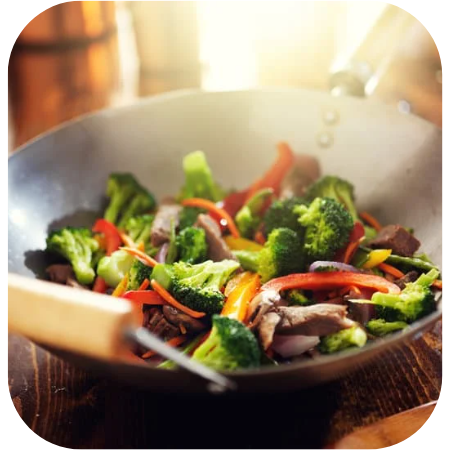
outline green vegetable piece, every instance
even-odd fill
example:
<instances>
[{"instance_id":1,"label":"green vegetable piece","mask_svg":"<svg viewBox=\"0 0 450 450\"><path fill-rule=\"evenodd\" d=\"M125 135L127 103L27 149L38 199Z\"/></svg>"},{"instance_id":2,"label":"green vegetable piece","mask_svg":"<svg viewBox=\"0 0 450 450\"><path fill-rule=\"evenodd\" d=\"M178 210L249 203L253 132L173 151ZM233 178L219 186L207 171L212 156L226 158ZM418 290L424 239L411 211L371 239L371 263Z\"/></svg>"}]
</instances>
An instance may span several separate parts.
<instances>
[{"instance_id":1,"label":"green vegetable piece","mask_svg":"<svg viewBox=\"0 0 450 450\"><path fill-rule=\"evenodd\" d=\"M298 216L294 211L294 207L301 205L307 205L310 203L299 197L293 197L283 200L278 200L272 203L264 215L264 227L266 236L270 234L274 229L281 228L288 228L296 232L301 236L303 230L298 221Z\"/></svg>"},{"instance_id":2,"label":"green vegetable piece","mask_svg":"<svg viewBox=\"0 0 450 450\"><path fill-rule=\"evenodd\" d=\"M306 297L302 290L298 289L293 289L288 292L286 299L288 302L290 307L291 306L307 306L311 305L315 303L313 300Z\"/></svg>"},{"instance_id":3,"label":"green vegetable piece","mask_svg":"<svg viewBox=\"0 0 450 450\"><path fill-rule=\"evenodd\" d=\"M254 272L258 272L260 251L236 250L231 253L238 259L241 266L244 270Z\"/></svg>"},{"instance_id":4,"label":"green vegetable piece","mask_svg":"<svg viewBox=\"0 0 450 450\"><path fill-rule=\"evenodd\" d=\"M373 335L376 336L381 337L394 332L402 330L409 325L405 322L401 321L391 322L387 322L383 319L374 319L369 321L366 325L367 330Z\"/></svg>"},{"instance_id":5,"label":"green vegetable piece","mask_svg":"<svg viewBox=\"0 0 450 450\"><path fill-rule=\"evenodd\" d=\"M185 355L189 355L197 346L200 341L203 337L205 335L199 335L194 339L186 345L184 347L181 352L181 353ZM175 369L178 367L176 363L174 361L170 360L166 360L158 365L157 367L161 369L166 369L170 370Z\"/></svg>"},{"instance_id":6,"label":"green vegetable piece","mask_svg":"<svg viewBox=\"0 0 450 450\"><path fill-rule=\"evenodd\" d=\"M183 207L183 208L180 213L179 220L179 225L178 230L182 230L185 228L193 226L197 220L199 214L205 213L207 211L205 210L200 208L188 207Z\"/></svg>"},{"instance_id":7,"label":"green vegetable piece","mask_svg":"<svg viewBox=\"0 0 450 450\"><path fill-rule=\"evenodd\" d=\"M99 261L97 269L97 274L104 279L107 285L111 287L116 287L127 273L129 272L136 258L123 250L117 250L109 256L105 256Z\"/></svg>"},{"instance_id":8,"label":"green vegetable piece","mask_svg":"<svg viewBox=\"0 0 450 450\"><path fill-rule=\"evenodd\" d=\"M133 290L138 290L141 285L144 281L146 279L150 280L152 272L152 267L148 266L137 259L135 259L128 273L128 279L126 289L126 291Z\"/></svg>"},{"instance_id":9,"label":"green vegetable piece","mask_svg":"<svg viewBox=\"0 0 450 450\"><path fill-rule=\"evenodd\" d=\"M151 233L151 229L154 219L154 215L148 214L132 217L126 222L125 227L125 231L136 244L143 242L147 244L150 238Z\"/></svg>"},{"instance_id":10,"label":"green vegetable piece","mask_svg":"<svg viewBox=\"0 0 450 450\"><path fill-rule=\"evenodd\" d=\"M187 227L180 232L176 239L176 246L179 260L187 263L194 264L203 262L206 260L207 252L206 234L204 229L201 228Z\"/></svg>"},{"instance_id":11,"label":"green vegetable piece","mask_svg":"<svg viewBox=\"0 0 450 450\"><path fill-rule=\"evenodd\" d=\"M350 328L341 330L338 332L321 338L318 348L321 353L329 354L341 351L351 347L362 347L366 344L367 336L364 330L358 326L355 326Z\"/></svg>"},{"instance_id":12,"label":"green vegetable piece","mask_svg":"<svg viewBox=\"0 0 450 450\"><path fill-rule=\"evenodd\" d=\"M170 232L170 236L169 245L165 261L169 264L173 263L177 260L178 252L176 238L176 228L175 221L173 220L171 221Z\"/></svg>"}]
</instances>

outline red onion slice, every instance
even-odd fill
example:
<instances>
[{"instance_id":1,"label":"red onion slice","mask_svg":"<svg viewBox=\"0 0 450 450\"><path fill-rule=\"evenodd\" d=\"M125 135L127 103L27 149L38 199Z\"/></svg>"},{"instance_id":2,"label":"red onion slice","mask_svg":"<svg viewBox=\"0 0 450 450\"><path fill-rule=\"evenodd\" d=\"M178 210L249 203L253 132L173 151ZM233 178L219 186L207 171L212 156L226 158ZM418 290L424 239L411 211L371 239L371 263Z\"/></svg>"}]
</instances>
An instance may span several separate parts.
<instances>
[{"instance_id":1,"label":"red onion slice","mask_svg":"<svg viewBox=\"0 0 450 450\"><path fill-rule=\"evenodd\" d=\"M340 271L352 272L356 273L360 273L360 270L356 269L355 267L348 264L343 263L334 261L317 261L313 263L312 263L309 268L309 272L314 272L319 269L321 268L332 267Z\"/></svg>"},{"instance_id":2,"label":"red onion slice","mask_svg":"<svg viewBox=\"0 0 450 450\"><path fill-rule=\"evenodd\" d=\"M289 335L290 336L279 335L275 334L273 340L271 348L277 353L283 357L286 358L299 355L309 350L319 344L320 340L317 336Z\"/></svg>"},{"instance_id":3,"label":"red onion slice","mask_svg":"<svg viewBox=\"0 0 450 450\"><path fill-rule=\"evenodd\" d=\"M160 248L155 256L155 260L159 263L160 263L164 264L166 259L169 247L169 243L165 242Z\"/></svg>"}]
</instances>

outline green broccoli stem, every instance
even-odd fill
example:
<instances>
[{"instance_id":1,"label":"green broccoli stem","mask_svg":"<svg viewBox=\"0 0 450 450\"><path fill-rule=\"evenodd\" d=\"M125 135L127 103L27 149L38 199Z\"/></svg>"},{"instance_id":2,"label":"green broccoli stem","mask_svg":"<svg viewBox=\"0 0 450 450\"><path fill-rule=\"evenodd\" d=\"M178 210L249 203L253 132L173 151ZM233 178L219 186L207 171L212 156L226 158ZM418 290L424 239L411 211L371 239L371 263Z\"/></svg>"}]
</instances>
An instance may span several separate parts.
<instances>
[{"instance_id":1,"label":"green broccoli stem","mask_svg":"<svg viewBox=\"0 0 450 450\"><path fill-rule=\"evenodd\" d=\"M203 333L195 338L185 346L184 347L181 353L185 355L189 355L198 345L205 335ZM174 369L178 367L176 363L174 361L170 360L166 360L158 365L157 368L164 369Z\"/></svg>"},{"instance_id":2,"label":"green broccoli stem","mask_svg":"<svg viewBox=\"0 0 450 450\"><path fill-rule=\"evenodd\" d=\"M258 251L238 250L231 252L238 260L242 268L246 270L254 272L258 272L259 260L259 256L260 252Z\"/></svg>"}]
</instances>

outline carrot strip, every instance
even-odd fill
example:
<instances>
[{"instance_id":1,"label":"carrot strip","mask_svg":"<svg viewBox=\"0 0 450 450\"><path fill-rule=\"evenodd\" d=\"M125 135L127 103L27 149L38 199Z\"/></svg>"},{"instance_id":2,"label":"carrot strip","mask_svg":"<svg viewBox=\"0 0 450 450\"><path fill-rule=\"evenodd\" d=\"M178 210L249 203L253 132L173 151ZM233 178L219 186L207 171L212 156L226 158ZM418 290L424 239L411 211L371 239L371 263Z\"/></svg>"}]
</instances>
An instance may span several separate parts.
<instances>
[{"instance_id":1,"label":"carrot strip","mask_svg":"<svg viewBox=\"0 0 450 450\"><path fill-rule=\"evenodd\" d=\"M150 281L146 278L141 284L138 289L139 290L146 290L149 285L150 285Z\"/></svg>"},{"instance_id":2,"label":"carrot strip","mask_svg":"<svg viewBox=\"0 0 450 450\"><path fill-rule=\"evenodd\" d=\"M140 251L144 252L145 250L145 245L143 241L142 241L137 245L137 249Z\"/></svg>"},{"instance_id":3,"label":"carrot strip","mask_svg":"<svg viewBox=\"0 0 450 450\"><path fill-rule=\"evenodd\" d=\"M155 267L158 263L158 262L148 255L141 251L136 248L128 247L121 247L118 249L123 250L132 255L137 257L139 259L145 264L150 265L148 266Z\"/></svg>"},{"instance_id":4,"label":"carrot strip","mask_svg":"<svg viewBox=\"0 0 450 450\"><path fill-rule=\"evenodd\" d=\"M365 222L372 227L377 231L378 231L382 229L382 225L378 222L379 221L372 216L372 215L367 212L363 212L359 214L360 216L363 220Z\"/></svg>"},{"instance_id":5,"label":"carrot strip","mask_svg":"<svg viewBox=\"0 0 450 450\"><path fill-rule=\"evenodd\" d=\"M432 285L432 286L437 288L438 289L442 290L442 280L435 280Z\"/></svg>"},{"instance_id":6,"label":"carrot strip","mask_svg":"<svg viewBox=\"0 0 450 450\"><path fill-rule=\"evenodd\" d=\"M152 288L168 303L185 313L194 318L200 318L205 316L204 312L195 311L185 306L180 303L165 289L155 280L152 280L151 283Z\"/></svg>"},{"instance_id":7,"label":"carrot strip","mask_svg":"<svg viewBox=\"0 0 450 450\"><path fill-rule=\"evenodd\" d=\"M173 338L166 342L166 344L172 347L177 347L186 341L187 337L183 335L184 336L178 336ZM157 352L150 350L142 355L141 358L144 359L148 359L153 356L157 354Z\"/></svg>"},{"instance_id":8,"label":"carrot strip","mask_svg":"<svg viewBox=\"0 0 450 450\"><path fill-rule=\"evenodd\" d=\"M122 241L125 245L127 247L135 248L136 247L136 243L126 234L122 232L119 231L119 234Z\"/></svg>"},{"instance_id":9,"label":"carrot strip","mask_svg":"<svg viewBox=\"0 0 450 450\"><path fill-rule=\"evenodd\" d=\"M377 267L384 272L389 274L396 278L400 278L404 276L405 274L396 268L390 265L385 263L382 263L377 266Z\"/></svg>"},{"instance_id":10,"label":"carrot strip","mask_svg":"<svg viewBox=\"0 0 450 450\"><path fill-rule=\"evenodd\" d=\"M343 261L344 263L348 264L353 256L355 252L364 238L359 239L361 240L354 241L349 243L345 251Z\"/></svg>"},{"instance_id":11,"label":"carrot strip","mask_svg":"<svg viewBox=\"0 0 450 450\"><path fill-rule=\"evenodd\" d=\"M257 243L261 245L264 245L266 241L266 240L262 232L260 230L258 231L257 231L254 238Z\"/></svg>"},{"instance_id":12,"label":"carrot strip","mask_svg":"<svg viewBox=\"0 0 450 450\"><path fill-rule=\"evenodd\" d=\"M179 328L181 332L183 335L186 334L187 331L185 326L181 323L179 324Z\"/></svg>"},{"instance_id":13,"label":"carrot strip","mask_svg":"<svg viewBox=\"0 0 450 450\"><path fill-rule=\"evenodd\" d=\"M125 293L127 284L128 282L128 275L125 275L115 289L112 294L113 297L120 297Z\"/></svg>"},{"instance_id":14,"label":"carrot strip","mask_svg":"<svg viewBox=\"0 0 450 450\"><path fill-rule=\"evenodd\" d=\"M345 287L338 291L339 296L343 296L351 291L354 291L357 295L361 294L361 292L359 288L357 286L349 285L350 286L345 286Z\"/></svg>"},{"instance_id":15,"label":"carrot strip","mask_svg":"<svg viewBox=\"0 0 450 450\"><path fill-rule=\"evenodd\" d=\"M209 212L215 213L219 217L227 222L227 226L232 236L236 238L240 238L240 234L232 218L224 209L220 208L213 202L205 199L197 198L190 198L182 201L182 206L201 208L205 209Z\"/></svg>"}]
</instances>

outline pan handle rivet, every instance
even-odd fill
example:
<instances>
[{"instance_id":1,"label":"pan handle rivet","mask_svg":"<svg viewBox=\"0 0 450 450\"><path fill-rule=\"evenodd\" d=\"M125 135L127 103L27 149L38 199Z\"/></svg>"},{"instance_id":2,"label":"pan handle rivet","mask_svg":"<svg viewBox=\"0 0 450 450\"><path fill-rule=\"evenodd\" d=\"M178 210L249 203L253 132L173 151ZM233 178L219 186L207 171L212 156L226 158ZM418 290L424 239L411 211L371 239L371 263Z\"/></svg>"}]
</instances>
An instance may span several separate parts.
<instances>
[{"instance_id":1,"label":"pan handle rivet","mask_svg":"<svg viewBox=\"0 0 450 450\"><path fill-rule=\"evenodd\" d=\"M325 124L328 125L336 125L339 119L339 115L337 111L333 110L325 110L322 117Z\"/></svg>"},{"instance_id":2,"label":"pan handle rivet","mask_svg":"<svg viewBox=\"0 0 450 450\"><path fill-rule=\"evenodd\" d=\"M321 131L323 132L319 132L316 138L317 144L322 148L328 148L332 146L333 142L333 136L330 132L326 131Z\"/></svg>"}]
</instances>

